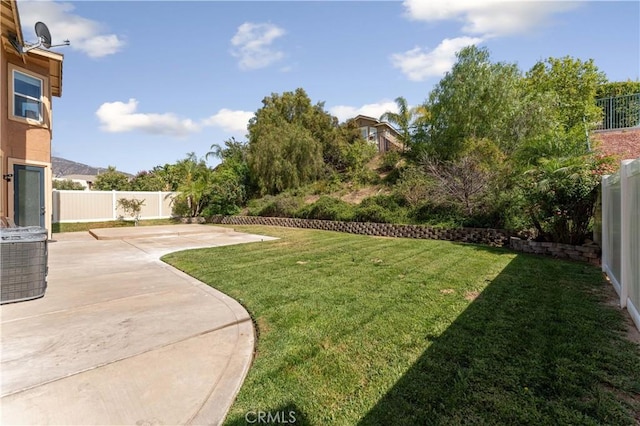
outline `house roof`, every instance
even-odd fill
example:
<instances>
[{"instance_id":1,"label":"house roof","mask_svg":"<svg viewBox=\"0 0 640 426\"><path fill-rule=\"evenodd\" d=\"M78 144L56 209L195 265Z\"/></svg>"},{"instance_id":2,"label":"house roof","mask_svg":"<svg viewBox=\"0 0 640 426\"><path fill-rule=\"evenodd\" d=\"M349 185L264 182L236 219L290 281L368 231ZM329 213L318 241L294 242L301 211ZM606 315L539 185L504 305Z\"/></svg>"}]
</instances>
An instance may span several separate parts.
<instances>
[{"instance_id":1,"label":"house roof","mask_svg":"<svg viewBox=\"0 0 640 426\"><path fill-rule=\"evenodd\" d=\"M24 46L24 38L22 32L17 2L16 0L1 0L0 9L1 39L2 48L8 53L20 57L23 63L30 63L48 70L51 89L51 94L58 97L62 95L62 73L63 55L58 53L43 49L36 48L26 53L18 52L11 42L12 38L16 40L20 46Z\"/></svg>"}]
</instances>

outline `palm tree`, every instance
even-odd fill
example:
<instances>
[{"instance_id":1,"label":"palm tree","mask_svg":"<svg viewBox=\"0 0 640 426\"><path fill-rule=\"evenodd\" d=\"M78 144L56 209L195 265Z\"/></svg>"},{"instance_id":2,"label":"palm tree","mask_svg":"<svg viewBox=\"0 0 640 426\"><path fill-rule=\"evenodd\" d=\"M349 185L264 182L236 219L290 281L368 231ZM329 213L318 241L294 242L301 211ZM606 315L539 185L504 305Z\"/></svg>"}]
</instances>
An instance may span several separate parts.
<instances>
[{"instance_id":1,"label":"palm tree","mask_svg":"<svg viewBox=\"0 0 640 426\"><path fill-rule=\"evenodd\" d=\"M187 157L176 164L181 176L181 180L177 189L180 194L179 197L185 201L189 209L189 213L191 217L196 217L201 213L204 199L210 189L211 170L206 165L203 160L197 158L197 157L192 151Z\"/></svg>"},{"instance_id":2,"label":"palm tree","mask_svg":"<svg viewBox=\"0 0 640 426\"><path fill-rule=\"evenodd\" d=\"M410 108L405 98L401 96L395 99L398 109L398 113L388 111L381 115L380 120L389 122L395 125L400 131L400 139L403 144L403 152L406 151L406 148L411 146L412 141L411 136L411 130L414 125L420 123L427 121L429 117L429 111L425 105L421 105L416 107Z\"/></svg>"}]
</instances>

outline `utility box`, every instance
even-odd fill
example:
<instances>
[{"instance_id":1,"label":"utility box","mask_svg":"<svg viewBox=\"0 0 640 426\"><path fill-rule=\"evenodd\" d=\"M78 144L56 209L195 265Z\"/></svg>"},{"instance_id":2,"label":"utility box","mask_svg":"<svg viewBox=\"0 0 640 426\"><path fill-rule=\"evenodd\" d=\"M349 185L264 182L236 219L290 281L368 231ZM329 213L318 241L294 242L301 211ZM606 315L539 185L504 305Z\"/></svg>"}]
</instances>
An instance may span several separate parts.
<instances>
[{"instance_id":1,"label":"utility box","mask_svg":"<svg viewBox=\"0 0 640 426\"><path fill-rule=\"evenodd\" d=\"M46 279L48 267L47 231L44 227L26 227L0 228L0 304L30 300L44 296L47 285Z\"/></svg>"}]
</instances>

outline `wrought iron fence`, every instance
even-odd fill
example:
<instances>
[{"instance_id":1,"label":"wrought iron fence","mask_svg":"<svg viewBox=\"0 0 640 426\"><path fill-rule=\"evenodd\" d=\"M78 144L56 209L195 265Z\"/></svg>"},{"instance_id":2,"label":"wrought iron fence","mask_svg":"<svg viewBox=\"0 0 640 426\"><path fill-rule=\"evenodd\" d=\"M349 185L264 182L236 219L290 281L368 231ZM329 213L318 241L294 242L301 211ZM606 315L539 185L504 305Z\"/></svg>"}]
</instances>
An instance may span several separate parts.
<instances>
[{"instance_id":1,"label":"wrought iron fence","mask_svg":"<svg viewBox=\"0 0 640 426\"><path fill-rule=\"evenodd\" d=\"M602 120L596 126L596 130L603 130L629 128L640 126L640 93L635 94L612 97L597 99L596 104L603 109Z\"/></svg>"}]
</instances>

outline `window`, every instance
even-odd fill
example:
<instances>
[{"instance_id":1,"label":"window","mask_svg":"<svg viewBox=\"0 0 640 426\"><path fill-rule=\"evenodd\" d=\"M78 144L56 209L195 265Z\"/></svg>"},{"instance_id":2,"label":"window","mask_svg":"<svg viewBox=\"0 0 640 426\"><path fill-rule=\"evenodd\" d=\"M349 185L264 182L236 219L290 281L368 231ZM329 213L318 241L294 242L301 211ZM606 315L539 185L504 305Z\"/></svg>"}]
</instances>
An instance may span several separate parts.
<instances>
[{"instance_id":1,"label":"window","mask_svg":"<svg viewBox=\"0 0 640 426\"><path fill-rule=\"evenodd\" d=\"M43 84L42 80L15 70L13 72L14 106L14 116L31 119L42 122L42 90Z\"/></svg>"}]
</instances>

